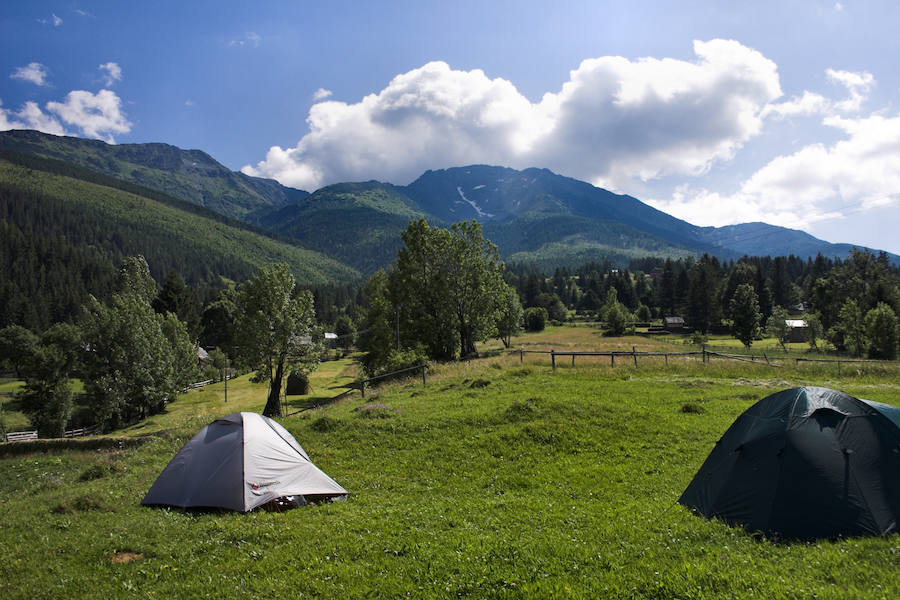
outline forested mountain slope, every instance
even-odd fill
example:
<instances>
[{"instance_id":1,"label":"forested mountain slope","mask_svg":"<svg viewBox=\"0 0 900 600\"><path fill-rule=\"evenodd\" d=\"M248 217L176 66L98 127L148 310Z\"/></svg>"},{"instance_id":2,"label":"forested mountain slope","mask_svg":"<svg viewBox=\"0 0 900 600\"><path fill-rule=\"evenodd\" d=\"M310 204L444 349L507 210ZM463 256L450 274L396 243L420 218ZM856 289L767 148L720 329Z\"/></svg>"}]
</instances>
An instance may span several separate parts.
<instances>
[{"instance_id":1,"label":"forested mountain slope","mask_svg":"<svg viewBox=\"0 0 900 600\"><path fill-rule=\"evenodd\" d=\"M201 150L184 150L164 143L130 144L113 145L97 140L51 135L29 130L0 131L0 149L65 161L122 180L157 190L179 199L212 209L226 215L240 218L255 210L263 208L276 208L306 197L307 192L283 186L274 180L252 177L228 169Z\"/></svg>"},{"instance_id":2,"label":"forested mountain slope","mask_svg":"<svg viewBox=\"0 0 900 600\"><path fill-rule=\"evenodd\" d=\"M301 285L358 280L359 272L317 252L263 235L247 226L148 190L143 194L135 185L131 191L97 181L98 177L87 172L82 179L71 166L32 158L30 167L10 162L11 154L0 160L0 273L0 327L14 322L38 330L53 322L69 318L90 293L101 297L108 293L114 271L125 256L143 254L158 282L172 270L179 272L191 284L214 284L221 278L243 281L261 266L274 262L287 262Z\"/></svg>"}]
</instances>

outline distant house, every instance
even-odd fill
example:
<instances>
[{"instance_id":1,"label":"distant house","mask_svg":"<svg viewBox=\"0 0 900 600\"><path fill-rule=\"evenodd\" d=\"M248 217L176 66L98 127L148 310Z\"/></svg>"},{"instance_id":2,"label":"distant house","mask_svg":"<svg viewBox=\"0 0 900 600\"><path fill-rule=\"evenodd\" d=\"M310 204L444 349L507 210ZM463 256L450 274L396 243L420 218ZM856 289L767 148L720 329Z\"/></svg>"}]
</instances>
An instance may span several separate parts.
<instances>
[{"instance_id":1,"label":"distant house","mask_svg":"<svg viewBox=\"0 0 900 600\"><path fill-rule=\"evenodd\" d=\"M330 348L334 348L337 342L338 337L336 333L330 332L325 332L324 337L326 346Z\"/></svg>"},{"instance_id":2,"label":"distant house","mask_svg":"<svg viewBox=\"0 0 900 600\"><path fill-rule=\"evenodd\" d=\"M788 333L786 341L790 343L800 343L808 341L808 333L809 329L807 321L799 319L787 319L785 323L788 329Z\"/></svg>"},{"instance_id":3,"label":"distant house","mask_svg":"<svg viewBox=\"0 0 900 600\"><path fill-rule=\"evenodd\" d=\"M685 322L683 317L676 316L663 317L663 326L666 331L682 331L685 326Z\"/></svg>"},{"instance_id":4,"label":"distant house","mask_svg":"<svg viewBox=\"0 0 900 600\"><path fill-rule=\"evenodd\" d=\"M197 351L198 361L202 363L209 360L209 355L207 351L201 346L197 346Z\"/></svg>"}]
</instances>

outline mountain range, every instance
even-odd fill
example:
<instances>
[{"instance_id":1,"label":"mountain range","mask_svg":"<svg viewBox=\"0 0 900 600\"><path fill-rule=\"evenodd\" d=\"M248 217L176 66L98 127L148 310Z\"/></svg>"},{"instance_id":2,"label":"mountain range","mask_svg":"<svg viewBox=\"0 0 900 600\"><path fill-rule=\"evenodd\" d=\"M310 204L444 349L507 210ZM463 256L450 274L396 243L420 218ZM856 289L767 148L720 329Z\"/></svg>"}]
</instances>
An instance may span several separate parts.
<instances>
[{"instance_id":1,"label":"mountain range","mask_svg":"<svg viewBox=\"0 0 900 600\"><path fill-rule=\"evenodd\" d=\"M368 274L391 263L402 243L400 236L411 219L423 218L439 226L473 218L481 223L486 237L495 243L506 261L532 264L544 270L604 260L622 266L632 259L653 256L678 258L708 253L727 259L747 255L778 255L846 257L852 245L827 243L804 232L756 222L722 227L698 227L653 208L632 196L618 194L539 168L519 170L498 166L476 165L428 171L406 187L376 181L332 184L311 193L283 186L275 181L231 171L200 150L185 150L162 143L109 145L101 141L51 135L17 129L0 133L0 148L9 156L31 156L80 169L77 180L89 172L166 196L170 207L182 201L184 210L203 206L205 216L224 215L230 228L242 224L256 235L272 237L306 251L302 258L306 266L319 262L328 268L315 270L341 281ZM900 256L889 255L890 261L900 264Z\"/></svg>"}]
</instances>

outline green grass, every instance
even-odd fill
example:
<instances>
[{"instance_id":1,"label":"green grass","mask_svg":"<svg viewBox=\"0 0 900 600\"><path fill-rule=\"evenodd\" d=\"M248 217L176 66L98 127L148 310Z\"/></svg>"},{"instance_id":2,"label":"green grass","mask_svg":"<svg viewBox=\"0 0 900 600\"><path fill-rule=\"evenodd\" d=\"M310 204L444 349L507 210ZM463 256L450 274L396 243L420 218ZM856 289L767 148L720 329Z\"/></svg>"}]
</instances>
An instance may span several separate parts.
<instances>
[{"instance_id":1,"label":"green grass","mask_svg":"<svg viewBox=\"0 0 900 600\"><path fill-rule=\"evenodd\" d=\"M803 543L775 543L691 514L675 502L721 434L741 412L768 393L799 384L825 385L880 402L900 404L897 370L838 372L828 366L775 369L750 363L649 360L609 368L608 362L564 364L553 374L546 356L499 354L483 360L434 366L424 387L417 377L377 388L364 399L353 393L338 402L282 420L320 467L351 492L348 501L275 513L202 513L143 508L138 503L169 458L216 413L261 409L266 389L243 378L230 382L228 407L224 405L220 384L183 396L164 414L126 434L156 433L152 440L136 449L31 455L0 460L0 597L159 598L384 597L575 598L893 598L900 593L900 540L898 536ZM349 362L326 363L314 377L310 398L331 396L354 374ZM566 328L545 332L544 342L560 341ZM376 411L356 410L370 403L390 407Z\"/></svg>"}]
</instances>

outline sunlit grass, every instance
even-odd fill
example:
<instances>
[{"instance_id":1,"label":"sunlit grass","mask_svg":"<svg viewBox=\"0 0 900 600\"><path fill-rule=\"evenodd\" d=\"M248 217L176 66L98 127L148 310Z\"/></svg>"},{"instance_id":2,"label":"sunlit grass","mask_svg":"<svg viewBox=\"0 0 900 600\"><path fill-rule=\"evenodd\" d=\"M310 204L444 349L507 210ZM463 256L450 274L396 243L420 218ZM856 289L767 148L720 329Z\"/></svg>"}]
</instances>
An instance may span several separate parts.
<instances>
[{"instance_id":1,"label":"sunlit grass","mask_svg":"<svg viewBox=\"0 0 900 600\"><path fill-rule=\"evenodd\" d=\"M192 513L140 507L139 502L165 464L192 435L216 416L239 410L262 410L267 389L244 376L229 382L227 405L221 382L180 397L165 413L123 433L131 435L153 434L142 447L127 450L47 453L0 459L0 597L157 598L381 597L786 598L892 598L900 593L900 538L895 536L812 543L775 543L691 514L675 502L721 434L742 411L771 392L797 385L822 385L881 402L900 404L900 377L895 366L860 364L853 367L785 362L783 367L722 360L639 358L637 367L628 356L611 367L608 357L559 360L554 373L548 355L493 351L480 360L432 365L424 385L418 376L378 387L281 419L320 467L351 492L347 501L277 513ZM654 338L594 338L589 328L550 328L533 347L564 349L567 332L583 337L576 349L679 350ZM358 375L351 360L325 362L311 378L311 394L288 398L288 409L335 396Z\"/></svg>"}]
</instances>

